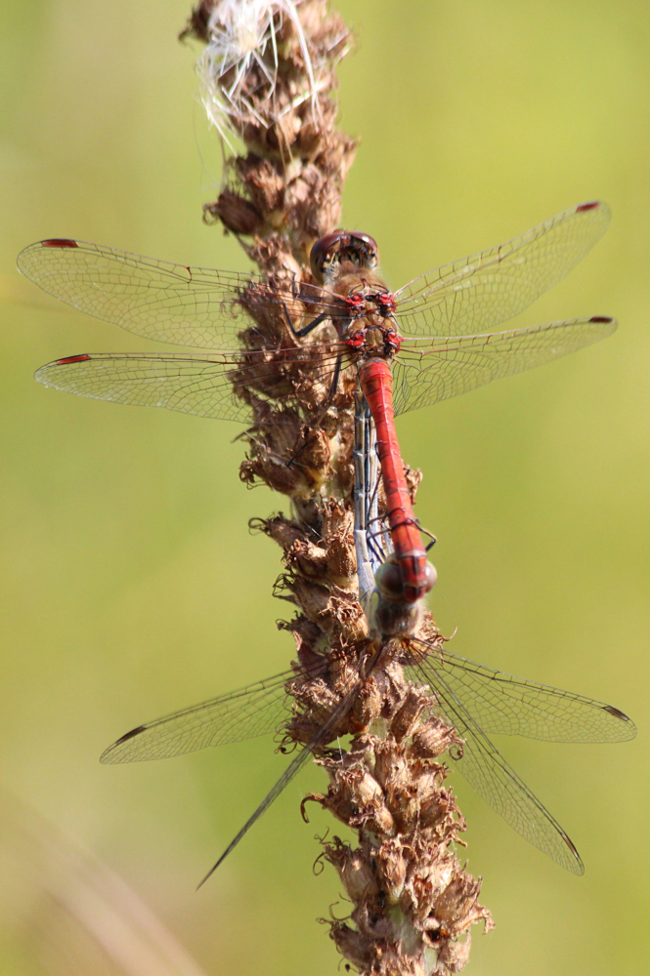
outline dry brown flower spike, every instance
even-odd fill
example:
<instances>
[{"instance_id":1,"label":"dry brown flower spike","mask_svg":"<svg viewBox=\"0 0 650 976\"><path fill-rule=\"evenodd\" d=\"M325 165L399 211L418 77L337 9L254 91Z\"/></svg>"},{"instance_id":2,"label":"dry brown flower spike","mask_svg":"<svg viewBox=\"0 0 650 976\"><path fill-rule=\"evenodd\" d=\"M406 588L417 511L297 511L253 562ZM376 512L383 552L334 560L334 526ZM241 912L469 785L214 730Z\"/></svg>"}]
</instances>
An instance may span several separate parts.
<instances>
[{"instance_id":1,"label":"dry brown flower spike","mask_svg":"<svg viewBox=\"0 0 650 976\"><path fill-rule=\"evenodd\" d=\"M348 919L328 919L331 937L348 963L369 976L458 973L468 960L470 927L481 920L490 929L490 913L477 903L481 884L464 871L454 851L465 824L446 782L447 770L440 755L463 746L453 728L436 716L429 687L416 685L403 673L411 652L404 641L372 637L359 601L354 540L354 379L344 376L329 401L329 383L309 361L310 337L298 340L294 333L307 319L289 322L281 303L264 301L269 289L282 292L296 316L295 283L313 284L308 255L314 242L340 225L342 188L357 145L336 127L335 66L352 47L350 31L324 0L201 0L183 34L206 44L198 66L206 112L226 143L244 144L241 153L231 149L221 194L203 209L206 221L220 223L236 237L264 276L253 280L240 300L252 324L242 331L242 363L249 353L259 365L254 387L234 374L235 394L250 405L253 422L247 432L248 455L240 471L245 484L264 483L290 498L291 513L253 523L281 546L286 570L276 583L276 594L296 605L296 617L284 626L293 632L297 646L296 675L286 688L297 704L286 730L286 741L308 745L330 779L328 790L305 800L319 803L357 835L354 848L336 836L323 841L323 857L337 869L351 907ZM443 645L429 616L423 634L432 650ZM301 346L305 355L288 363L281 350ZM352 737L347 752L326 744L346 735ZM420 476L413 472L408 485L414 497Z\"/></svg>"}]
</instances>

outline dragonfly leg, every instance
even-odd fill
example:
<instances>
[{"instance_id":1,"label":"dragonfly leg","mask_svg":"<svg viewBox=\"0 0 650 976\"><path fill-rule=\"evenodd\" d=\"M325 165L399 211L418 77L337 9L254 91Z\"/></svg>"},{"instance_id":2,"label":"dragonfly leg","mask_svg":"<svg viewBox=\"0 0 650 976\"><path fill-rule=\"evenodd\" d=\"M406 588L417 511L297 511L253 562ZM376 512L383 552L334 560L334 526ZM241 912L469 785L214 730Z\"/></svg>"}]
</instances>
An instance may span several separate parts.
<instances>
[{"instance_id":1,"label":"dragonfly leg","mask_svg":"<svg viewBox=\"0 0 650 976\"><path fill-rule=\"evenodd\" d=\"M302 338L306 336L315 328L330 316L330 312L323 312L301 329L297 330L295 328L285 302L282 302L282 307L284 311L286 320L293 335L297 338Z\"/></svg>"},{"instance_id":2,"label":"dragonfly leg","mask_svg":"<svg viewBox=\"0 0 650 976\"><path fill-rule=\"evenodd\" d=\"M425 549L426 552L429 552L436 543L438 538L432 533L428 530L420 526L419 521L418 522L418 526L420 533L426 535L430 540Z\"/></svg>"}]
</instances>

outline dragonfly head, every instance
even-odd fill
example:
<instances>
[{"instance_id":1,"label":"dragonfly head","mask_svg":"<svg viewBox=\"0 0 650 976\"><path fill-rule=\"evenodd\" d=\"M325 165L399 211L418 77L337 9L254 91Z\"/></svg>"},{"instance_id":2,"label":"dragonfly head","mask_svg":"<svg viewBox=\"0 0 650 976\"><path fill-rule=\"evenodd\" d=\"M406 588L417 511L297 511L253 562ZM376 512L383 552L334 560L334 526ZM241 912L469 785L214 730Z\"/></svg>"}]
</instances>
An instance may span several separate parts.
<instances>
[{"instance_id":1,"label":"dragonfly head","mask_svg":"<svg viewBox=\"0 0 650 976\"><path fill-rule=\"evenodd\" d=\"M320 239L313 245L310 256L310 264L313 275L320 284L330 283L342 274L363 270L370 271L377 266L379 259L378 247L373 238L366 234L338 229Z\"/></svg>"}]
</instances>

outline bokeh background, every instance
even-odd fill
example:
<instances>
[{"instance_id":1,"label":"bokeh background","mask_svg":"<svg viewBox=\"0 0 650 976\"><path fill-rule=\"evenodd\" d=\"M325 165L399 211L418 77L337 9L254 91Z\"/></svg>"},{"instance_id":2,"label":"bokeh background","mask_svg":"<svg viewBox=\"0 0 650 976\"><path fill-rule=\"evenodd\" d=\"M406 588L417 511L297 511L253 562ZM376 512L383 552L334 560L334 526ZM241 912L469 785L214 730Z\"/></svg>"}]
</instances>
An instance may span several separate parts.
<instances>
[{"instance_id":1,"label":"bokeh background","mask_svg":"<svg viewBox=\"0 0 650 976\"><path fill-rule=\"evenodd\" d=\"M249 535L247 519L287 506L265 489L247 491L237 477L243 449L233 425L67 397L34 384L32 371L53 358L86 351L143 350L146 342L51 303L13 272L17 251L44 236L73 236L185 263L245 269L236 241L201 223L201 203L216 196L221 170L219 142L206 132L192 67L198 48L175 41L189 11L187 0L3 0L0 11L0 271L2 275L1 574L0 785L121 875L207 974L334 974L340 962L319 918L347 913L333 870L311 872L328 819L313 809L310 826L299 819L299 798L322 782L316 769L295 781L212 881L197 894L193 888L284 767L268 739L159 763L101 768L102 748L135 724L285 669L293 644L274 624L291 610L270 597L280 552L266 539ZM418 514L439 539L434 555L441 579L430 602L455 651L490 665L614 703L637 720L636 742L598 747L504 741L503 751L570 833L587 864L584 878L571 877L519 838L463 783L455 782L469 824L467 858L498 924L489 938L476 937L468 973L482 976L647 974L650 847L648 824L650 571L650 5L622 0L548 0L544 5L498 0L340 0L339 8L357 30L358 51L340 67L342 124L363 141L345 193L345 223L379 239L387 281L395 286L438 264L506 240L576 202L603 197L615 212L612 227L582 266L518 320L522 325L592 314L617 315L621 328L611 339L565 360L400 419L404 457L425 472ZM43 848L42 833L3 798L3 860L0 972L19 976L125 972L102 950L82 958L80 926L64 924L28 851ZM61 860L57 891L74 884ZM165 971L189 974L188 961Z\"/></svg>"}]
</instances>

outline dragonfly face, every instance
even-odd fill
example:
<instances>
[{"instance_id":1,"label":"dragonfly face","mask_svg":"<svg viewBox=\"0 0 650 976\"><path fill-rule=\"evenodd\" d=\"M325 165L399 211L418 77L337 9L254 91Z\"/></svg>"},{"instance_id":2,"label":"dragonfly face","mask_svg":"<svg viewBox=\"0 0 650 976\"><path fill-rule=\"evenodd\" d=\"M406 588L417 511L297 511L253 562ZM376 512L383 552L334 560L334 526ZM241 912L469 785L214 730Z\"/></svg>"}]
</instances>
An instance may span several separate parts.
<instances>
[{"instance_id":1,"label":"dragonfly face","mask_svg":"<svg viewBox=\"0 0 650 976\"><path fill-rule=\"evenodd\" d=\"M329 285L343 274L358 271L371 271L378 265L379 259L378 247L373 238L366 234L339 229L325 236L315 243L310 253L310 264L312 272L318 283L322 285Z\"/></svg>"}]
</instances>

